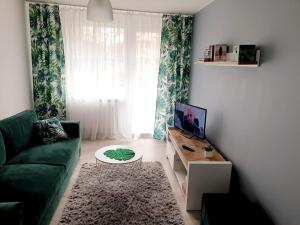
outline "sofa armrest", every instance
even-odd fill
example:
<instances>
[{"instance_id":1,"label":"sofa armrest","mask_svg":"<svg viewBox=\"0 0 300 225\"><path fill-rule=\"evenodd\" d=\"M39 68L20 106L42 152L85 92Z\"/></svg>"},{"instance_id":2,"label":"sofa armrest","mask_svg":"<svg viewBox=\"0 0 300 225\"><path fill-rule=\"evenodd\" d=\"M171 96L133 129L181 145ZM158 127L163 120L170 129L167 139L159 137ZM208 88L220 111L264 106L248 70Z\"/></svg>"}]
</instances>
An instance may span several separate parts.
<instances>
[{"instance_id":1,"label":"sofa armrest","mask_svg":"<svg viewBox=\"0 0 300 225\"><path fill-rule=\"evenodd\" d=\"M5 224L8 225L23 225L23 211L22 206L20 202L0 202L0 217L2 222L5 221Z\"/></svg>"},{"instance_id":2,"label":"sofa armrest","mask_svg":"<svg viewBox=\"0 0 300 225\"><path fill-rule=\"evenodd\" d=\"M61 121L60 120L61 124L68 135L69 137L74 138L80 138L80 122L78 121Z\"/></svg>"}]
</instances>

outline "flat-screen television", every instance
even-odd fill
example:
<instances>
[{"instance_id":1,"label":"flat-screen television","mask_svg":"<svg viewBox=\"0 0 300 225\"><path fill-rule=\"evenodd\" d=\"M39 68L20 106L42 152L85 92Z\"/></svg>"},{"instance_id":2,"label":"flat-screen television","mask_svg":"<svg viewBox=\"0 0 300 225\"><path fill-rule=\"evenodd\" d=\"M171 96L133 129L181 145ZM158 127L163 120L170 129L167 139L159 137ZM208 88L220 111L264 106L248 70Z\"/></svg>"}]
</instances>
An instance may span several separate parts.
<instances>
[{"instance_id":1,"label":"flat-screen television","mask_svg":"<svg viewBox=\"0 0 300 225\"><path fill-rule=\"evenodd\" d=\"M205 131L206 119L207 111L206 109L190 105L177 102L175 102L175 106L174 125L175 127L191 134L202 139L206 138L205 137Z\"/></svg>"}]
</instances>

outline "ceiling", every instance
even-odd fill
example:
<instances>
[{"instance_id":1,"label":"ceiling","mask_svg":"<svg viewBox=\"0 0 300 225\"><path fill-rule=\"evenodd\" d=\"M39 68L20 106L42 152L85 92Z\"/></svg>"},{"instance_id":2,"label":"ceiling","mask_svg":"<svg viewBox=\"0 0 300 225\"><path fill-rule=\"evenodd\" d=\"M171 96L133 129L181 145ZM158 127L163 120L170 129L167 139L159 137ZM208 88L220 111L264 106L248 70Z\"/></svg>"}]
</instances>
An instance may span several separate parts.
<instances>
[{"instance_id":1,"label":"ceiling","mask_svg":"<svg viewBox=\"0 0 300 225\"><path fill-rule=\"evenodd\" d=\"M215 0L110 0L113 8L118 9L138 11L168 13L195 14L196 13L209 4ZM87 5L88 0L30 0L32 1L43 2L63 4L80 5Z\"/></svg>"}]
</instances>

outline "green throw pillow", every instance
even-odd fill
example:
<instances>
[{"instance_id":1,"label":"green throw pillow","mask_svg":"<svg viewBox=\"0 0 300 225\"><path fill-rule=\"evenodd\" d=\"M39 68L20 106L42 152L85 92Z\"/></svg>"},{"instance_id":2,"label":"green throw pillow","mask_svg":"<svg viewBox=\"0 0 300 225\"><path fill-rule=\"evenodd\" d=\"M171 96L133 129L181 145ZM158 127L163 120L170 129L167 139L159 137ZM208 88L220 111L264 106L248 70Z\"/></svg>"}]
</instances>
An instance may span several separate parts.
<instances>
[{"instance_id":1,"label":"green throw pillow","mask_svg":"<svg viewBox=\"0 0 300 225\"><path fill-rule=\"evenodd\" d=\"M68 139L68 137L62 126L60 122L57 118L53 117L53 118L42 120L36 121L34 124L34 126L37 131L37 132L43 143L47 144L49 143L53 143L61 140Z\"/></svg>"}]
</instances>

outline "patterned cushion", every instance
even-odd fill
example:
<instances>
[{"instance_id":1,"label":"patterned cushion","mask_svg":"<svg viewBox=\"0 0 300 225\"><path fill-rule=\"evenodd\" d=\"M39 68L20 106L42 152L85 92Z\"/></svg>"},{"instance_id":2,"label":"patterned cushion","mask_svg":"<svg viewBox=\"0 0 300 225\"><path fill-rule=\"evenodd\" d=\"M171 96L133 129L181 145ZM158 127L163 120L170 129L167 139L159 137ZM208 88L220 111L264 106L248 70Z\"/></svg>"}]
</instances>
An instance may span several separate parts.
<instances>
[{"instance_id":1,"label":"patterned cushion","mask_svg":"<svg viewBox=\"0 0 300 225\"><path fill-rule=\"evenodd\" d=\"M68 139L68 137L61 124L59 120L55 117L53 118L42 120L36 121L34 124L35 129L36 127L37 132L42 140L42 142L46 144L55 142L61 140Z\"/></svg>"}]
</instances>

